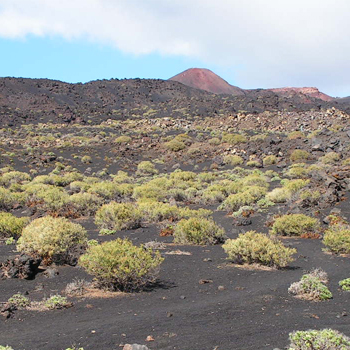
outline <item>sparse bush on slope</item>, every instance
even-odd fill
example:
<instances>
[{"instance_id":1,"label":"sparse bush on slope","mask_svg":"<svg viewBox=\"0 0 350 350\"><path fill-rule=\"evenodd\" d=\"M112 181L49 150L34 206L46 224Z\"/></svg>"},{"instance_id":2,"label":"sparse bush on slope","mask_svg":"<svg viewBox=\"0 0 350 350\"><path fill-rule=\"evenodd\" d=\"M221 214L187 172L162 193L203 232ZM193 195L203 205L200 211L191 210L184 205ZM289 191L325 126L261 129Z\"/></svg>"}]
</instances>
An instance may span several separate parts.
<instances>
[{"instance_id":1,"label":"sparse bush on slope","mask_svg":"<svg viewBox=\"0 0 350 350\"><path fill-rule=\"evenodd\" d=\"M23 229L22 234L18 241L17 248L18 251L34 256L39 256L49 263L56 259L62 261L69 260L69 255L75 247L87 244L87 239L86 230L81 225L70 222L67 218L54 218L50 216L46 216L34 220L27 226Z\"/></svg>"},{"instance_id":2,"label":"sparse bush on slope","mask_svg":"<svg viewBox=\"0 0 350 350\"><path fill-rule=\"evenodd\" d=\"M81 256L79 261L80 265L86 269L88 273L92 274L101 288L105 288L110 290L131 291L138 290L156 281L159 266L164 260L158 251L155 252L150 249L146 249L142 246L138 247L134 245L127 239L122 239L118 238L117 240L106 242L99 245L91 246L85 254Z\"/></svg>"},{"instance_id":3,"label":"sparse bush on slope","mask_svg":"<svg viewBox=\"0 0 350 350\"><path fill-rule=\"evenodd\" d=\"M237 239L228 239L223 246L223 248L227 255L229 260L235 263L242 264L253 264L255 263L278 268L287 266L289 262L293 261L292 255L296 253L296 249L286 247L277 239L268 237L264 234L253 231L249 231L244 234L240 234Z\"/></svg>"}]
</instances>

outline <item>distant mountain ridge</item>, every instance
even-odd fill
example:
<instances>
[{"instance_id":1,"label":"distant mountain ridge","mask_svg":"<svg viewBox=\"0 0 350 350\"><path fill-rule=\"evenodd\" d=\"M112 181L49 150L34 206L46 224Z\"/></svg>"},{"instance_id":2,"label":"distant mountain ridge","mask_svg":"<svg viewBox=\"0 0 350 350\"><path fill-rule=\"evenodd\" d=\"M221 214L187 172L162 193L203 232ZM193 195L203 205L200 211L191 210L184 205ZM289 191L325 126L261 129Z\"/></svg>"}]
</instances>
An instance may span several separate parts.
<instances>
[{"instance_id":1,"label":"distant mountain ridge","mask_svg":"<svg viewBox=\"0 0 350 350\"><path fill-rule=\"evenodd\" d=\"M213 93L218 94L229 94L235 96L242 96L252 91L253 90L245 90L230 84L219 76L208 69L200 68L191 68L170 78L171 81L176 81L188 86ZM315 87L284 87L282 88L278 88L264 89L265 90L270 91L287 98L293 97L295 94L299 94L329 102L335 99L334 98L321 92Z\"/></svg>"}]
</instances>

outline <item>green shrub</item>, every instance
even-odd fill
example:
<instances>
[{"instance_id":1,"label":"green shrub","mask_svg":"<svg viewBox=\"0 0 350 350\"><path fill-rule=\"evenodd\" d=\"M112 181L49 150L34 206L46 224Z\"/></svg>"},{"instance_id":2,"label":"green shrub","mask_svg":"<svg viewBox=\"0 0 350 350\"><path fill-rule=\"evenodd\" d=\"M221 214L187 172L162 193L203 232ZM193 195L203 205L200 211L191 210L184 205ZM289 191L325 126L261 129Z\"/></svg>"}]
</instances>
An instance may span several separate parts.
<instances>
[{"instance_id":1,"label":"green shrub","mask_svg":"<svg viewBox=\"0 0 350 350\"><path fill-rule=\"evenodd\" d=\"M261 167L261 165L260 161L256 160L251 160L246 162L246 166L251 167Z\"/></svg>"},{"instance_id":2,"label":"green shrub","mask_svg":"<svg viewBox=\"0 0 350 350\"><path fill-rule=\"evenodd\" d=\"M86 155L82 157L81 160L82 163L87 164L92 163L92 159L91 156Z\"/></svg>"},{"instance_id":3,"label":"green shrub","mask_svg":"<svg viewBox=\"0 0 350 350\"><path fill-rule=\"evenodd\" d=\"M222 142L227 143L228 143L231 145L235 145L239 143L243 143L247 142L247 138L243 135L239 134L234 134L224 133L222 137Z\"/></svg>"},{"instance_id":4,"label":"green shrub","mask_svg":"<svg viewBox=\"0 0 350 350\"><path fill-rule=\"evenodd\" d=\"M319 229L319 221L315 218L310 217L303 214L287 214L289 215L284 215L276 219L272 226L271 233L275 235L290 236L298 236L309 233L313 233Z\"/></svg>"},{"instance_id":5,"label":"green shrub","mask_svg":"<svg viewBox=\"0 0 350 350\"><path fill-rule=\"evenodd\" d=\"M342 290L346 291L350 291L350 278L349 278L339 281L339 285L342 289Z\"/></svg>"},{"instance_id":6,"label":"green shrub","mask_svg":"<svg viewBox=\"0 0 350 350\"><path fill-rule=\"evenodd\" d=\"M131 137L124 135L122 135L120 136L115 139L115 143L128 143L132 140Z\"/></svg>"},{"instance_id":7,"label":"green shrub","mask_svg":"<svg viewBox=\"0 0 350 350\"><path fill-rule=\"evenodd\" d=\"M16 171L11 171L4 174L0 177L0 181L1 185L8 186L9 186L12 184L16 184L26 182L31 180L31 176L28 174L24 172Z\"/></svg>"},{"instance_id":8,"label":"green shrub","mask_svg":"<svg viewBox=\"0 0 350 350\"><path fill-rule=\"evenodd\" d=\"M289 177L290 178L300 179L301 178L307 178L309 173L309 171L304 165L300 165L300 163L293 165L286 171L285 175Z\"/></svg>"},{"instance_id":9,"label":"green shrub","mask_svg":"<svg viewBox=\"0 0 350 350\"><path fill-rule=\"evenodd\" d=\"M153 163L149 161L143 161L138 164L137 169L138 174L145 175L150 175L157 174L158 172Z\"/></svg>"},{"instance_id":10,"label":"green shrub","mask_svg":"<svg viewBox=\"0 0 350 350\"><path fill-rule=\"evenodd\" d=\"M293 131L288 134L288 138L289 140L293 140L301 138L305 138L304 132L303 134L301 131Z\"/></svg>"},{"instance_id":11,"label":"green shrub","mask_svg":"<svg viewBox=\"0 0 350 350\"><path fill-rule=\"evenodd\" d=\"M171 140L166 143L165 142L165 147L169 150L175 152L177 152L186 148L186 147L185 143L176 139L172 139L174 140Z\"/></svg>"},{"instance_id":12,"label":"green shrub","mask_svg":"<svg viewBox=\"0 0 350 350\"><path fill-rule=\"evenodd\" d=\"M54 295L47 299L44 304L45 306L46 307L51 310L56 309L61 309L65 308L70 305L66 297L60 296L62 295L56 294L58 295Z\"/></svg>"},{"instance_id":13,"label":"green shrub","mask_svg":"<svg viewBox=\"0 0 350 350\"><path fill-rule=\"evenodd\" d=\"M77 212L79 215L93 215L102 204L102 199L97 196L93 194L89 193L76 193L78 194L74 194L69 197L69 202Z\"/></svg>"},{"instance_id":14,"label":"green shrub","mask_svg":"<svg viewBox=\"0 0 350 350\"><path fill-rule=\"evenodd\" d=\"M237 239L228 239L223 246L223 248L227 255L229 260L235 263L242 264L253 264L255 263L278 268L286 266L289 262L293 261L292 255L296 253L296 249L288 248L283 245L280 241L274 238L271 238L261 233L258 233L254 231L249 231L244 234L240 234Z\"/></svg>"},{"instance_id":15,"label":"green shrub","mask_svg":"<svg viewBox=\"0 0 350 350\"><path fill-rule=\"evenodd\" d=\"M29 299L25 296L22 294L19 293L15 294L11 297L8 299L8 303L14 306L19 309L22 309L27 307L30 306L31 303Z\"/></svg>"},{"instance_id":16,"label":"green shrub","mask_svg":"<svg viewBox=\"0 0 350 350\"><path fill-rule=\"evenodd\" d=\"M292 283L288 290L288 292L299 297L303 299L310 300L319 301L326 300L332 298L332 294L324 283L328 282L327 274L323 270L319 269L314 269L311 273L303 275L300 281Z\"/></svg>"},{"instance_id":17,"label":"green shrub","mask_svg":"<svg viewBox=\"0 0 350 350\"><path fill-rule=\"evenodd\" d=\"M101 229L106 229L110 230L117 231L125 229L133 229L137 228L141 226L141 222L142 214L138 207L131 203L120 203L113 202L103 205L96 213L95 220L95 224Z\"/></svg>"},{"instance_id":18,"label":"green shrub","mask_svg":"<svg viewBox=\"0 0 350 350\"><path fill-rule=\"evenodd\" d=\"M214 145L216 146L220 144L221 144L221 140L219 138L215 137L210 139L209 138L208 142L210 145Z\"/></svg>"},{"instance_id":19,"label":"green shrub","mask_svg":"<svg viewBox=\"0 0 350 350\"><path fill-rule=\"evenodd\" d=\"M92 184L88 191L90 193L98 195L107 200L115 200L119 198L131 197L134 188L132 184L120 184L113 182L105 181L97 183L93 184Z\"/></svg>"},{"instance_id":20,"label":"green shrub","mask_svg":"<svg viewBox=\"0 0 350 350\"><path fill-rule=\"evenodd\" d=\"M288 189L284 188L275 188L270 192L266 194L266 199L275 203L284 203L292 198L292 194Z\"/></svg>"},{"instance_id":21,"label":"green shrub","mask_svg":"<svg viewBox=\"0 0 350 350\"><path fill-rule=\"evenodd\" d=\"M243 158L237 155L226 155L223 160L225 164L232 165L230 166L235 166L243 164Z\"/></svg>"},{"instance_id":22,"label":"green shrub","mask_svg":"<svg viewBox=\"0 0 350 350\"><path fill-rule=\"evenodd\" d=\"M15 204L20 202L20 198L16 196L16 194L12 192L8 189L1 187L0 188L0 210L8 210L12 209L15 205Z\"/></svg>"},{"instance_id":23,"label":"green shrub","mask_svg":"<svg viewBox=\"0 0 350 350\"><path fill-rule=\"evenodd\" d=\"M24 253L35 256L39 256L48 262L50 262L58 256L60 261L64 261L69 258L69 255L74 248L81 245L86 245L87 239L86 230L80 225L71 222L65 218L54 218L50 216L47 216L33 220L28 226L23 229L22 234L18 241L17 250Z\"/></svg>"},{"instance_id":24,"label":"green shrub","mask_svg":"<svg viewBox=\"0 0 350 350\"><path fill-rule=\"evenodd\" d=\"M350 227L345 225L337 224L339 225L333 225L327 230L325 232L323 239L323 243L327 248L329 250L334 253L339 254L350 254Z\"/></svg>"},{"instance_id":25,"label":"green shrub","mask_svg":"<svg viewBox=\"0 0 350 350\"><path fill-rule=\"evenodd\" d=\"M242 206L248 205L252 205L262 198L266 193L266 188L258 186L247 186L242 188L243 191L238 193L229 195L218 208L230 211L236 211Z\"/></svg>"},{"instance_id":26,"label":"green shrub","mask_svg":"<svg viewBox=\"0 0 350 350\"><path fill-rule=\"evenodd\" d=\"M263 160L263 164L264 166L268 166L271 165L276 164L277 160L277 157L274 155L270 155L266 156Z\"/></svg>"},{"instance_id":27,"label":"green shrub","mask_svg":"<svg viewBox=\"0 0 350 350\"><path fill-rule=\"evenodd\" d=\"M297 149L293 151L292 152L290 156L291 161L295 162L298 161L305 161L309 159L311 155L306 151L304 150Z\"/></svg>"},{"instance_id":28,"label":"green shrub","mask_svg":"<svg viewBox=\"0 0 350 350\"><path fill-rule=\"evenodd\" d=\"M151 283L156 281L158 267L164 260L158 251L155 252L150 249L146 249L142 246L138 247L133 245L128 239L119 239L102 243L101 245L91 246L86 253L80 259L80 265L86 269L88 273L93 274L99 286L105 288L112 290L131 291L140 289Z\"/></svg>"},{"instance_id":29,"label":"green shrub","mask_svg":"<svg viewBox=\"0 0 350 350\"><path fill-rule=\"evenodd\" d=\"M319 330L297 331L289 334L290 341L289 350L310 350L314 349L321 350L350 350L350 338L339 332L335 330L329 329Z\"/></svg>"},{"instance_id":30,"label":"green shrub","mask_svg":"<svg viewBox=\"0 0 350 350\"><path fill-rule=\"evenodd\" d=\"M322 157L319 158L319 161L324 164L336 164L340 159L340 155L338 153L334 152L330 152L328 153L327 153Z\"/></svg>"},{"instance_id":31,"label":"green shrub","mask_svg":"<svg viewBox=\"0 0 350 350\"><path fill-rule=\"evenodd\" d=\"M12 347L8 346L4 346L0 345L0 350L14 350Z\"/></svg>"},{"instance_id":32,"label":"green shrub","mask_svg":"<svg viewBox=\"0 0 350 350\"><path fill-rule=\"evenodd\" d=\"M180 213L179 209L176 205L172 205L165 203L154 201L143 201L138 203L139 208L142 213L143 218L145 218L149 223L154 223L166 220L175 219L179 217Z\"/></svg>"},{"instance_id":33,"label":"green shrub","mask_svg":"<svg viewBox=\"0 0 350 350\"><path fill-rule=\"evenodd\" d=\"M202 245L215 244L223 242L225 238L225 233L223 229L219 226L212 220L200 218L193 217L188 219L182 219L176 226L174 232L174 242L182 244L197 244Z\"/></svg>"},{"instance_id":34,"label":"green shrub","mask_svg":"<svg viewBox=\"0 0 350 350\"><path fill-rule=\"evenodd\" d=\"M12 238L17 238L21 235L22 231L25 226L29 222L29 218L26 217L18 218L13 215L9 213L0 212L0 237L5 238L14 237Z\"/></svg>"},{"instance_id":35,"label":"green shrub","mask_svg":"<svg viewBox=\"0 0 350 350\"><path fill-rule=\"evenodd\" d=\"M283 187L289 191L293 194L297 193L299 191L308 185L310 182L309 180L297 179L293 180L285 180L284 184L283 182Z\"/></svg>"}]
</instances>

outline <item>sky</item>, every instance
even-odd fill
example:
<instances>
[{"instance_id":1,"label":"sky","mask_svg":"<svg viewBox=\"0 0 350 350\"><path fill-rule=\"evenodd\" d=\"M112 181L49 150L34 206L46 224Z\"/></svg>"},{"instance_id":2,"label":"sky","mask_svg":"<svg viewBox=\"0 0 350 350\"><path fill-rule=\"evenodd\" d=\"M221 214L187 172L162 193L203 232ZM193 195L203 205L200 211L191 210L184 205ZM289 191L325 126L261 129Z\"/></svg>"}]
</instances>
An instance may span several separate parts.
<instances>
[{"instance_id":1,"label":"sky","mask_svg":"<svg viewBox=\"0 0 350 350\"><path fill-rule=\"evenodd\" d=\"M144 0L0 0L0 76L7 76L56 79L69 82L84 82L98 79L123 78L154 78L167 79L186 69L194 67L208 68L232 84L244 88L265 88L291 86L314 86L332 96L350 96L350 0Z\"/></svg>"}]
</instances>

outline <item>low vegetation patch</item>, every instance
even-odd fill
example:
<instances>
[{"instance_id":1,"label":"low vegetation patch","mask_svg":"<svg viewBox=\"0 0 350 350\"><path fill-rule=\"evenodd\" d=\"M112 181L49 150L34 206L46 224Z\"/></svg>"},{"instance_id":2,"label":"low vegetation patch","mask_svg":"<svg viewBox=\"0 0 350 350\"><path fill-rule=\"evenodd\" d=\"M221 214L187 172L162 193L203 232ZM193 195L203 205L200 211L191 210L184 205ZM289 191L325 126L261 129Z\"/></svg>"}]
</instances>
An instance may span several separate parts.
<instances>
[{"instance_id":1,"label":"low vegetation patch","mask_svg":"<svg viewBox=\"0 0 350 350\"><path fill-rule=\"evenodd\" d=\"M223 248L227 255L229 260L235 263L242 264L254 264L254 263L267 266L279 268L287 266L289 262L293 261L292 255L296 253L296 249L286 247L280 241L275 238L270 238L264 234L253 231L249 231L244 234L240 234L237 239L228 239L223 246Z\"/></svg>"},{"instance_id":2,"label":"low vegetation patch","mask_svg":"<svg viewBox=\"0 0 350 350\"><path fill-rule=\"evenodd\" d=\"M17 248L18 251L33 256L39 256L47 263L54 261L68 262L70 254L77 246L86 245L87 243L87 239L86 230L81 225L70 222L67 218L54 218L50 216L46 216L34 220L27 226L24 229L21 236L18 241Z\"/></svg>"},{"instance_id":3,"label":"low vegetation patch","mask_svg":"<svg viewBox=\"0 0 350 350\"><path fill-rule=\"evenodd\" d=\"M325 350L350 350L350 338L339 332L335 330L329 329L324 329L322 330L296 331L289 334L290 344L288 350L306 350L310 349Z\"/></svg>"},{"instance_id":4,"label":"low vegetation patch","mask_svg":"<svg viewBox=\"0 0 350 350\"><path fill-rule=\"evenodd\" d=\"M329 281L326 273L320 269L314 269L311 273L303 275L300 281L292 283L288 290L288 292L302 299L308 300L319 301L327 300L332 298L332 294L329 290L325 284Z\"/></svg>"},{"instance_id":5,"label":"low vegetation patch","mask_svg":"<svg viewBox=\"0 0 350 350\"><path fill-rule=\"evenodd\" d=\"M193 218L185 219L181 220L176 226L174 232L174 242L182 244L192 244L207 245L220 243L224 241L225 237L225 233L224 229L219 226L212 220L192 217Z\"/></svg>"},{"instance_id":6,"label":"low vegetation patch","mask_svg":"<svg viewBox=\"0 0 350 350\"><path fill-rule=\"evenodd\" d=\"M80 264L86 271L94 276L99 287L105 288L109 290L128 291L133 291L141 289L150 284L155 282L157 278L159 266L164 260L158 251L154 251L151 249L146 249L142 246L138 247L134 245L127 239L118 239L117 240L106 242L99 245L89 247L88 251L80 258Z\"/></svg>"},{"instance_id":7,"label":"low vegetation patch","mask_svg":"<svg viewBox=\"0 0 350 350\"><path fill-rule=\"evenodd\" d=\"M120 203L113 202L103 205L96 213L95 220L95 224L102 230L110 230L115 232L120 230L127 229L134 229L140 227L141 223L142 214L139 208L137 208L134 204L130 203Z\"/></svg>"},{"instance_id":8,"label":"low vegetation patch","mask_svg":"<svg viewBox=\"0 0 350 350\"><path fill-rule=\"evenodd\" d=\"M1 212L0 215L0 237L3 238L14 238L16 239L21 235L22 231L25 226L29 222L29 218L25 217L19 218L9 213Z\"/></svg>"},{"instance_id":9,"label":"low vegetation patch","mask_svg":"<svg viewBox=\"0 0 350 350\"><path fill-rule=\"evenodd\" d=\"M276 219L273 224L271 229L271 233L275 235L288 236L297 236L306 235L310 233L315 233L319 228L319 221L316 219L303 214L287 214L289 215L284 215Z\"/></svg>"},{"instance_id":10,"label":"low vegetation patch","mask_svg":"<svg viewBox=\"0 0 350 350\"><path fill-rule=\"evenodd\" d=\"M323 239L323 243L326 247L326 249L333 253L340 254L350 254L350 226L347 224L338 223L338 224L331 225L329 229L325 231L324 237Z\"/></svg>"}]
</instances>

